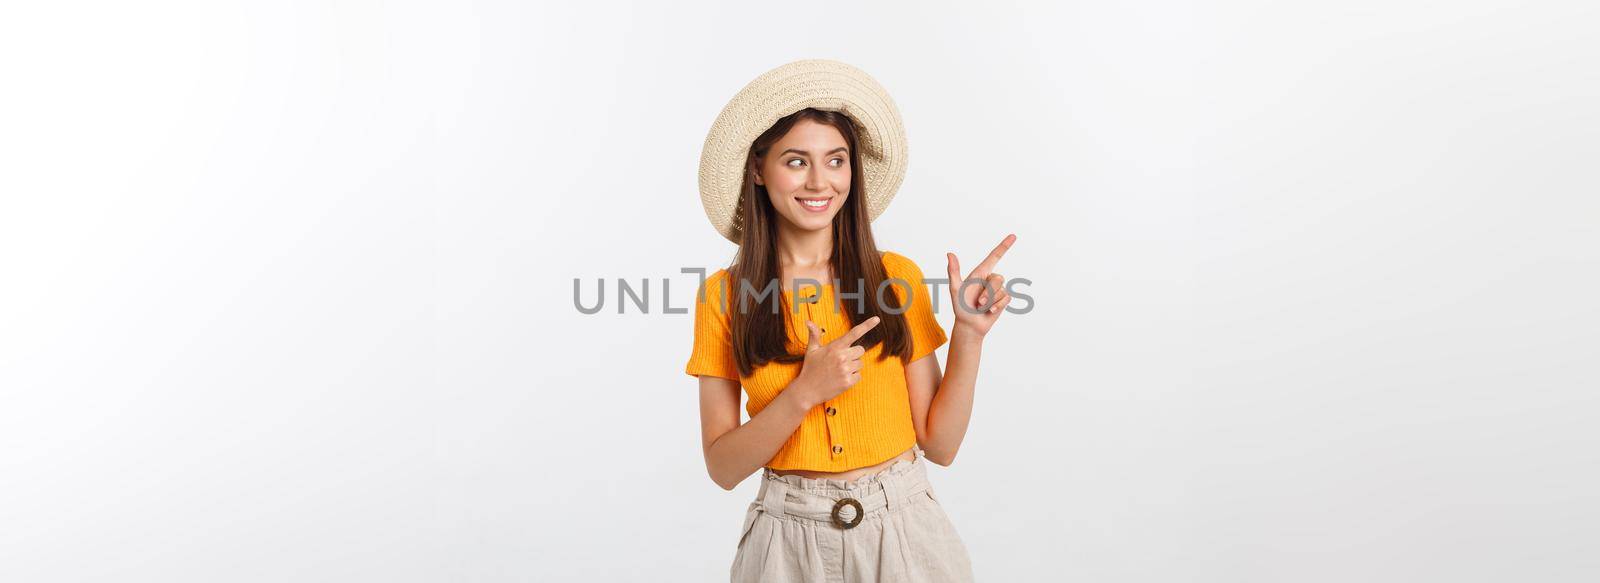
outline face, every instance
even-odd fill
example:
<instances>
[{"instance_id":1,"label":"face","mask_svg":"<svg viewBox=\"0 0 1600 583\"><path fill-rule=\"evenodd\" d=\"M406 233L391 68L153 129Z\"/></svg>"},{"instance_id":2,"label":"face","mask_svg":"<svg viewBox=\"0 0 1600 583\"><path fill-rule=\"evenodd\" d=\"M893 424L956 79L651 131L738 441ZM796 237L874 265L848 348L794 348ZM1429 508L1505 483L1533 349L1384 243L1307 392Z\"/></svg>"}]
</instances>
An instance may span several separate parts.
<instances>
[{"instance_id":1,"label":"face","mask_svg":"<svg viewBox=\"0 0 1600 583\"><path fill-rule=\"evenodd\" d=\"M780 216L780 221L800 230L809 231L828 229L848 196L852 177L849 154L844 136L834 127L809 120L801 120L792 127L786 135L771 146L759 164L756 183L765 186L772 205Z\"/></svg>"}]
</instances>

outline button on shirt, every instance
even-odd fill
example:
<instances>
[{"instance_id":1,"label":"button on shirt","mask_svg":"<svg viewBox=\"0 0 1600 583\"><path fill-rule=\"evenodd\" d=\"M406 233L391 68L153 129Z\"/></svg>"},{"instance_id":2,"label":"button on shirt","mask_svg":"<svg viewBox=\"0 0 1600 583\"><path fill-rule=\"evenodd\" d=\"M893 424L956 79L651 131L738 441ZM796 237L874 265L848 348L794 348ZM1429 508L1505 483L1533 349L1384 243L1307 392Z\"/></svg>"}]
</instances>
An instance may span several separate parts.
<instances>
[{"instance_id":1,"label":"button on shirt","mask_svg":"<svg viewBox=\"0 0 1600 583\"><path fill-rule=\"evenodd\" d=\"M911 418L904 363L893 356L879 362L883 346L869 348L864 355L860 381L842 393L812 409L767 466L772 468L838 472L880 463L912 447L917 440ZM748 378L739 375L732 349L727 307L736 297L727 269L708 276L696 297L693 349L685 371L691 375L710 375L738 381L747 395L746 412L753 418L783 391L799 374L803 363L768 363L758 366ZM883 263L894 294L900 299L911 337L913 361L929 355L948 340L934 316L930 291L925 285L921 270L910 259L892 252L883 252ZM802 354L807 346L806 320L813 321L822 331L822 343L832 342L853 327L831 284L805 284L796 292L784 289L782 298L788 349L791 354Z\"/></svg>"}]
</instances>

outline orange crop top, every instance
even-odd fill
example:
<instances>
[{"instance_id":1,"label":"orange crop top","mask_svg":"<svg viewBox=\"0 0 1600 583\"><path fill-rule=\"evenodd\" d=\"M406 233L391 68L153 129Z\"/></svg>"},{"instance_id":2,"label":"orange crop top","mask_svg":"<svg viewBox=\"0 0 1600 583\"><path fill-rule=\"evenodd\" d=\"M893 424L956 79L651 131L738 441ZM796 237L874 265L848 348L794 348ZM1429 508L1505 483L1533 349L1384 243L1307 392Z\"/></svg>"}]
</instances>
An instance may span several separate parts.
<instances>
[{"instance_id":1,"label":"orange crop top","mask_svg":"<svg viewBox=\"0 0 1600 583\"><path fill-rule=\"evenodd\" d=\"M904 362L894 356L880 362L881 344L864 352L861 381L832 399L812 409L767 466L772 468L838 472L881 463L914 446L917 440L911 416ZM767 363L757 367L749 377L740 377L732 349L729 320L723 298L732 306L738 290L728 286L729 274L725 269L708 276L696 297L693 351L685 368L688 375L709 375L739 381L747 395L747 413L753 418L798 376L803 363ZM911 335L913 362L931 353L948 340L933 314L931 295L916 264L906 257L887 251L882 253L887 276L908 282L913 296L904 314ZM789 353L802 354L807 344L806 318L824 330L822 342L831 342L853 327L842 307L829 309L838 305L831 284L821 285L819 302L801 303L795 311L790 288L782 290ZM906 307L906 291L896 282L888 285ZM799 288L803 298L818 291L817 287L806 283Z\"/></svg>"}]
</instances>

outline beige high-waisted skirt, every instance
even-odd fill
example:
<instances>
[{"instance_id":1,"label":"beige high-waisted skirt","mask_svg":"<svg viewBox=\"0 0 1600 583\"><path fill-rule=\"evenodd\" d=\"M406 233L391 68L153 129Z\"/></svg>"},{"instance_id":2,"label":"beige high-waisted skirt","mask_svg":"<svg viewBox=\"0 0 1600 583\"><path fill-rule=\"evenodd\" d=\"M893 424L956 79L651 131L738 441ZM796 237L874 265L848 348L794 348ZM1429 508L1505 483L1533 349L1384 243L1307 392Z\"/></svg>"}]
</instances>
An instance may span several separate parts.
<instances>
[{"instance_id":1,"label":"beige high-waisted skirt","mask_svg":"<svg viewBox=\"0 0 1600 583\"><path fill-rule=\"evenodd\" d=\"M859 582L963 582L972 580L970 561L965 548L929 484L922 453L918 450L913 461L900 460L880 473L851 481L780 476L764 468L759 493L747 512L730 575L733 582L797 583L802 582L854 583Z\"/></svg>"}]
</instances>

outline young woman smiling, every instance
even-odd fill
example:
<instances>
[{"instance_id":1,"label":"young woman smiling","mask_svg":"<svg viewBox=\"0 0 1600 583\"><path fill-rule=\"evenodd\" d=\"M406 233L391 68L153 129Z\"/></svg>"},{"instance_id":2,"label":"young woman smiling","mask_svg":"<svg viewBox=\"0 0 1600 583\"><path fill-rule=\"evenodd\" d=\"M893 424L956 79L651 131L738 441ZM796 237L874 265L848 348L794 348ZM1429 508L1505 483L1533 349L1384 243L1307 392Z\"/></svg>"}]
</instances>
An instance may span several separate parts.
<instances>
[{"instance_id":1,"label":"young woman smiling","mask_svg":"<svg viewBox=\"0 0 1600 583\"><path fill-rule=\"evenodd\" d=\"M968 553L928 482L923 458L947 467L954 459L969 424L983 340L1011 300L994 268L1016 237L1008 236L965 278L954 254L946 254L954 321L948 337L933 315L931 298L918 265L900 254L877 250L870 224L887 206L904 175L905 137L898 112L878 82L854 67L833 61L809 60L781 66L749 83L723 110L707 139L701 163L701 191L707 214L717 231L740 246L733 263L706 278L696 301L693 350L685 372L698 377L704 457L711 480L728 490L760 470L763 484L748 510L731 569L732 581L966 581L972 578ZM942 371L935 350L949 341L949 362ZM748 396L749 421L741 423L741 393Z\"/></svg>"}]
</instances>

